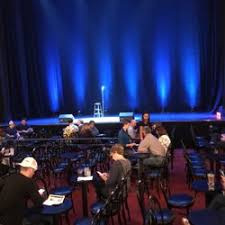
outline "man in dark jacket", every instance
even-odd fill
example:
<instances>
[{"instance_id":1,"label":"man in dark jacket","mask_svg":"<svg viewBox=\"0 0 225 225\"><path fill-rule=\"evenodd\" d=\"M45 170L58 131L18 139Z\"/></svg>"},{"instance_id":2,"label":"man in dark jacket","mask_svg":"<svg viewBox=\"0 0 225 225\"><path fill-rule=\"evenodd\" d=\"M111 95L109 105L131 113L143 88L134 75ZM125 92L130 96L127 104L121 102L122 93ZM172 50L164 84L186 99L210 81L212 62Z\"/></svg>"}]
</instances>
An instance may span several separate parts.
<instances>
[{"instance_id":1,"label":"man in dark jacket","mask_svg":"<svg viewBox=\"0 0 225 225\"><path fill-rule=\"evenodd\" d=\"M4 179L0 180L0 224L5 225L22 225L23 218L27 200L31 199L35 206L38 207L42 206L43 199L39 193L36 185L33 181L32 178L34 174L37 169L37 163L35 159L31 157L26 157L20 164L20 173L12 175Z\"/></svg>"}]
</instances>

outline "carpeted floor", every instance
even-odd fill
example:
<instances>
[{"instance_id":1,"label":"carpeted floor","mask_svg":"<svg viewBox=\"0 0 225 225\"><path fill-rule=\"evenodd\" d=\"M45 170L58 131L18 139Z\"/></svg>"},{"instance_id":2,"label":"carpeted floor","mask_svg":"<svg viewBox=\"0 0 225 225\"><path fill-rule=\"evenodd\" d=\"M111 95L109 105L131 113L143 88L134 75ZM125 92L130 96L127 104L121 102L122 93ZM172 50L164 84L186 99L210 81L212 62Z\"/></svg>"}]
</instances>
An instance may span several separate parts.
<instances>
[{"instance_id":1,"label":"carpeted floor","mask_svg":"<svg viewBox=\"0 0 225 225\"><path fill-rule=\"evenodd\" d=\"M170 174L170 181L171 193L188 193L194 196L194 192L188 189L185 179L184 160L183 155L183 151L180 149L175 150L174 168ZM142 219L140 210L137 199L136 192L136 188L134 184L133 184L130 191L128 200L131 212L131 221L127 224L136 225L142 225ZM71 210L70 215L71 224L73 224L76 219L82 217L82 206L81 191L79 187L74 193L73 196L76 211L75 215ZM194 205L192 208L193 210L203 208L205 207L204 196L203 194L199 193L196 198ZM181 225L181 218L185 216L185 210L174 210L176 217L175 222L174 220L174 225ZM89 206L95 201L95 192L94 188L90 184L88 195ZM166 207L162 194L160 194L160 199L155 190L151 193L156 195L159 199L162 207Z\"/></svg>"}]
</instances>

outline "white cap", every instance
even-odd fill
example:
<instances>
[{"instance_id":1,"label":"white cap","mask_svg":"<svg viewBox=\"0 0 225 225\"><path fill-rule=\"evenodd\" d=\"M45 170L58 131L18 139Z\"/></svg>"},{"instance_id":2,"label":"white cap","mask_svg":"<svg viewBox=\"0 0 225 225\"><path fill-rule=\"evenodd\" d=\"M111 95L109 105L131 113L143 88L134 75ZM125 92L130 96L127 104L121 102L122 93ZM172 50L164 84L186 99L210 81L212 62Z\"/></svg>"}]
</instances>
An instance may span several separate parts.
<instances>
[{"instance_id":1,"label":"white cap","mask_svg":"<svg viewBox=\"0 0 225 225\"><path fill-rule=\"evenodd\" d=\"M32 168L36 171L38 169L38 165L36 160L32 157L27 157L25 158L24 158L22 162L17 165L21 165L19 166L27 168Z\"/></svg>"},{"instance_id":2,"label":"white cap","mask_svg":"<svg viewBox=\"0 0 225 225\"><path fill-rule=\"evenodd\" d=\"M12 121L13 120L9 121L9 125L13 125L15 123Z\"/></svg>"}]
</instances>

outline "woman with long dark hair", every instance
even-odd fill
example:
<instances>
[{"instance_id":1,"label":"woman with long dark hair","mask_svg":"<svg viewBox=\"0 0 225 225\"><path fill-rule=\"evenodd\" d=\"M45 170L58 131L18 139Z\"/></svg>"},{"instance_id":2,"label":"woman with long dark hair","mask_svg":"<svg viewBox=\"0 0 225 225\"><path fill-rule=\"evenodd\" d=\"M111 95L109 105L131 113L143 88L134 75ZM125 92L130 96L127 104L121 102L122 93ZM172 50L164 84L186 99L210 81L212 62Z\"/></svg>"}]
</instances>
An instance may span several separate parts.
<instances>
[{"instance_id":1,"label":"woman with long dark hair","mask_svg":"<svg viewBox=\"0 0 225 225\"><path fill-rule=\"evenodd\" d=\"M144 112L142 115L142 119L139 123L138 125L139 127L139 134L140 140L143 140L144 138L144 128L147 127L151 128L152 125L150 121L150 114L148 112Z\"/></svg>"}]
</instances>

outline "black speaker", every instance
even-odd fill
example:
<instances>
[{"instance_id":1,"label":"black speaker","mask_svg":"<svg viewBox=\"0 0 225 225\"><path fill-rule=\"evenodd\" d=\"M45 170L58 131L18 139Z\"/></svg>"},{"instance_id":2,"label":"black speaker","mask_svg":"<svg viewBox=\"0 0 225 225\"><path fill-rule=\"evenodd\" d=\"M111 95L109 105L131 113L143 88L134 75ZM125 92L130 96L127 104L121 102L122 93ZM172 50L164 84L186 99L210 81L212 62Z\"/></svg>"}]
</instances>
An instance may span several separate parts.
<instances>
[{"instance_id":1,"label":"black speaker","mask_svg":"<svg viewBox=\"0 0 225 225\"><path fill-rule=\"evenodd\" d=\"M71 121L71 119L74 120L75 119L73 115L71 114L60 114L58 118L60 123L67 123Z\"/></svg>"},{"instance_id":2,"label":"black speaker","mask_svg":"<svg viewBox=\"0 0 225 225\"><path fill-rule=\"evenodd\" d=\"M134 113L132 112L120 112L119 114L120 122L124 122L122 121L126 119L128 120L130 120L134 119Z\"/></svg>"}]
</instances>

